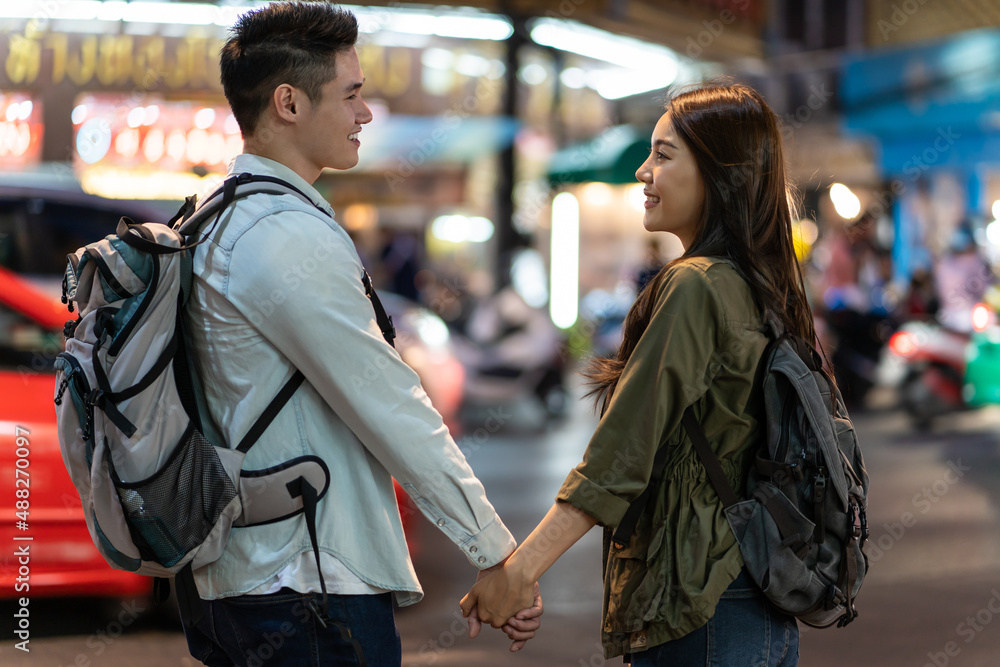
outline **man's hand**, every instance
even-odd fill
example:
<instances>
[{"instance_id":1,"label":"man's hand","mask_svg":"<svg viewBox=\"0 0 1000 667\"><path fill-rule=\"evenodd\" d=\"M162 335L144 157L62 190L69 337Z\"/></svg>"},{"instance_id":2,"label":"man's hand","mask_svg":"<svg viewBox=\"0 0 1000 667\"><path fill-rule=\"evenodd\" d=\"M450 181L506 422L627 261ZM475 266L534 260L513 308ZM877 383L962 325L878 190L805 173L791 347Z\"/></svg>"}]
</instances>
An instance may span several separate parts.
<instances>
[{"instance_id":1,"label":"man's hand","mask_svg":"<svg viewBox=\"0 0 1000 667\"><path fill-rule=\"evenodd\" d=\"M541 624L540 618L543 613L543 604L539 586L537 581L534 585L534 598L532 607L520 611L511 618L507 622L501 629L512 641L510 652L516 652L522 649L528 641L534 637ZM477 637L481 630L482 623L478 615L478 608L473 608L468 616L469 634L470 639Z\"/></svg>"},{"instance_id":2,"label":"man's hand","mask_svg":"<svg viewBox=\"0 0 1000 667\"><path fill-rule=\"evenodd\" d=\"M485 574L460 602L464 615L468 618L476 609L478 621L486 623L495 628L501 628L508 624L508 620L526 620L516 618L518 612L530 610L536 605L536 582L526 580L519 569L505 566Z\"/></svg>"}]
</instances>

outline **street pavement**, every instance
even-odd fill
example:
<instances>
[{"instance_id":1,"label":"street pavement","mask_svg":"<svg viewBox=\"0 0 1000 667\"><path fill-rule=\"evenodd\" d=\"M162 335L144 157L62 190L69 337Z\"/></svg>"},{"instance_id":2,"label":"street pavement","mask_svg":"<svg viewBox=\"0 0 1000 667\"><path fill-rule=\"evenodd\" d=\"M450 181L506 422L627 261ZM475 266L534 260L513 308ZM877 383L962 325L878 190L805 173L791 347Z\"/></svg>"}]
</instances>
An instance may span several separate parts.
<instances>
[{"instance_id":1,"label":"street pavement","mask_svg":"<svg viewBox=\"0 0 1000 667\"><path fill-rule=\"evenodd\" d=\"M895 667L1000 667L1000 407L942 418L932 433L914 433L905 416L891 408L891 395L882 395L872 410L854 415L872 482L869 512L871 569L858 600L860 618L845 629L803 629L800 665L811 667ZM541 579L545 610L541 632L521 653L509 654L505 636L487 627L475 641L468 638L457 603L474 581L476 572L458 549L429 523L419 520L414 563L427 596L420 604L397 612L406 666L581 667L605 665L598 643L601 598L599 530L594 530L575 546ZM528 404L483 410L467 426L460 443L502 517L516 537L523 540L547 510L567 473L579 460L597 420L588 406L579 402L565 422L545 427L535 407ZM47 601L32 601L34 629L30 655L15 650L9 633L0 645L0 665L79 665L193 666L182 636L144 614L134 617L135 605L78 600Z\"/></svg>"}]
</instances>

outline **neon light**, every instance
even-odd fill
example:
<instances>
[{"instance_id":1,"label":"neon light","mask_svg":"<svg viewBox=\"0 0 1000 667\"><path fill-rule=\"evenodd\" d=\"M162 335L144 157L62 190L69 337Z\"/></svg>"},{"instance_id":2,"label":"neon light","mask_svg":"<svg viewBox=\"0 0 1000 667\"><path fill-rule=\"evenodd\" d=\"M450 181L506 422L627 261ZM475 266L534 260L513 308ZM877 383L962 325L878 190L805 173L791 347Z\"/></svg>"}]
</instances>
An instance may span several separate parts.
<instances>
[{"instance_id":1,"label":"neon light","mask_svg":"<svg viewBox=\"0 0 1000 667\"><path fill-rule=\"evenodd\" d=\"M206 2L188 3L141 0L130 2L119 0L4 0L0 5L0 19L67 20L166 24L231 26L242 13L271 4L264 0L246 0L238 5L219 6ZM513 26L504 16L473 10L438 10L431 12L391 7L379 8L344 6L354 12L359 19L360 32L379 34L387 32L416 35L435 35L445 37L499 41L505 40L513 34Z\"/></svg>"},{"instance_id":2,"label":"neon light","mask_svg":"<svg viewBox=\"0 0 1000 667\"><path fill-rule=\"evenodd\" d=\"M560 328L568 328L576 322L578 313L579 275L579 204L575 196L570 193L564 192L555 197L552 204L551 242L550 259L550 283L551 287L550 314L553 323Z\"/></svg>"},{"instance_id":3,"label":"neon light","mask_svg":"<svg viewBox=\"0 0 1000 667\"><path fill-rule=\"evenodd\" d=\"M532 40L539 44L618 66L610 69L593 71L584 75L575 73L563 83L575 88L584 82L607 99L615 99L667 87L676 81L680 73L680 63L675 53L666 47L618 35L573 21L554 19L538 19L533 22L530 34Z\"/></svg>"}]
</instances>

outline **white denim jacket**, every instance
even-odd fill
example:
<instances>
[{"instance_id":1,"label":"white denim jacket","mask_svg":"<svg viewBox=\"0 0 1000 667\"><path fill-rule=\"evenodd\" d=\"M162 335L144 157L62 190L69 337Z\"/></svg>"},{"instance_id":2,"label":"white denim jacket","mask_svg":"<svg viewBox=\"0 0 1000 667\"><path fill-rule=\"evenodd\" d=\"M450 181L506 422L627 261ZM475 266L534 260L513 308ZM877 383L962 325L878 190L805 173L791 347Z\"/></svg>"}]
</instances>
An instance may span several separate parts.
<instances>
[{"instance_id":1,"label":"white denim jacket","mask_svg":"<svg viewBox=\"0 0 1000 667\"><path fill-rule=\"evenodd\" d=\"M484 489L431 404L416 374L383 339L361 281L363 269L351 238L333 219L333 211L313 187L283 164L247 153L234 159L228 173L248 172L282 178L305 193L330 216L292 195L254 194L232 205L210 237L194 254L192 295L187 314L192 351L205 394L211 424L205 426L235 446L297 367L307 378L245 458L244 469L265 468L308 453L325 459L333 481L317 509L318 545L363 582L375 588L394 591L400 606L416 603L423 596L409 557L391 480L395 477L422 511L481 569L497 564L512 552L516 543L486 497ZM267 525L234 529L221 559L194 572L200 596L213 599L245 594L268 583L312 548L302 516Z\"/></svg>"}]
</instances>

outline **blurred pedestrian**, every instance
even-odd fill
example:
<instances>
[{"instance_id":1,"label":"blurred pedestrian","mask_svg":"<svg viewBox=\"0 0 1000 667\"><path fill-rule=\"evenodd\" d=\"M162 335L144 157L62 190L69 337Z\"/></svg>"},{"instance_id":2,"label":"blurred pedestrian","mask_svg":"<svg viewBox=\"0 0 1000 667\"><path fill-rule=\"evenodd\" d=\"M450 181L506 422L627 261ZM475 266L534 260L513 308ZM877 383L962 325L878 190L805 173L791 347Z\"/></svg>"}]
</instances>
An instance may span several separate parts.
<instances>
[{"instance_id":1,"label":"blurred pedestrian","mask_svg":"<svg viewBox=\"0 0 1000 667\"><path fill-rule=\"evenodd\" d=\"M647 238L645 256L642 264L637 271L636 276L636 293L641 292L646 285L658 274L664 263L660 250L659 238L654 237Z\"/></svg>"},{"instance_id":2,"label":"blurred pedestrian","mask_svg":"<svg viewBox=\"0 0 1000 667\"><path fill-rule=\"evenodd\" d=\"M939 305L938 318L942 325L951 330L963 333L972 333L972 312L977 303L981 301L994 279L988 264L979 253L979 249L970 230L960 226L952 235L947 252L935 265L935 284Z\"/></svg>"},{"instance_id":3,"label":"blurred pedestrian","mask_svg":"<svg viewBox=\"0 0 1000 667\"><path fill-rule=\"evenodd\" d=\"M281 2L242 14L221 53L222 86L243 134L245 151L230 164L229 174L250 173L283 179L305 194L310 203L290 194L254 193L231 206L194 255L194 285L187 316L196 371L206 379L204 420L226 442L235 444L297 368L306 379L245 459L247 469L264 469L298 457L321 458L332 479L316 510L316 535L309 535L305 521L294 519L233 530L221 559L193 573L205 618L185 630L191 655L209 665L259 664L263 657L282 665L401 665L401 650L391 598L404 607L423 597L409 557L392 482L395 476L425 515L454 542L480 572L499 565L516 545L413 372L385 340L363 282L364 270L349 236L313 185L325 168L348 169L358 164L359 133L373 117L361 94L364 78L355 49L358 29L354 14L327 3ZM534 634L542 608L536 596L523 616L506 624L515 650Z\"/></svg>"},{"instance_id":4,"label":"blurred pedestrian","mask_svg":"<svg viewBox=\"0 0 1000 667\"><path fill-rule=\"evenodd\" d=\"M420 248L419 243L414 235L395 231L384 227L382 233L382 247L380 251L381 272L383 276L383 283L387 285L391 291L412 301L417 302L420 298L416 277L420 270Z\"/></svg>"},{"instance_id":5,"label":"blurred pedestrian","mask_svg":"<svg viewBox=\"0 0 1000 667\"><path fill-rule=\"evenodd\" d=\"M922 321L931 319L936 315L939 308L939 304L932 274L926 268L917 267L913 272L909 282L909 288L904 302L901 316L906 320L918 320Z\"/></svg>"},{"instance_id":6,"label":"blurred pedestrian","mask_svg":"<svg viewBox=\"0 0 1000 667\"><path fill-rule=\"evenodd\" d=\"M494 626L532 599L532 583L596 523L605 527L603 642L606 658L624 654L634 667L667 665L788 666L797 664L798 636L796 621L772 608L744 570L739 547L680 418L692 405L733 488L742 488L763 434L763 404L754 376L767 343L762 324L771 316L807 341L815 340L814 326L794 250L781 136L777 118L758 93L743 85L713 85L680 94L670 102L652 134L652 152L636 173L646 192L644 227L651 232L672 232L682 240L685 254L665 266L639 295L626 321L624 339L614 358L597 359L588 373L604 411L581 464L571 471L547 515L503 567L476 584L460 604ZM663 481L654 486L628 544L613 542L613 530L650 481L655 452L664 444L670 445Z\"/></svg>"}]
</instances>

